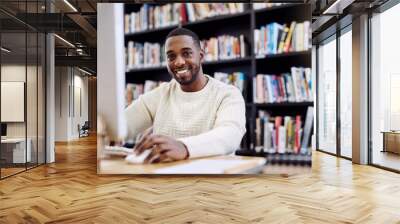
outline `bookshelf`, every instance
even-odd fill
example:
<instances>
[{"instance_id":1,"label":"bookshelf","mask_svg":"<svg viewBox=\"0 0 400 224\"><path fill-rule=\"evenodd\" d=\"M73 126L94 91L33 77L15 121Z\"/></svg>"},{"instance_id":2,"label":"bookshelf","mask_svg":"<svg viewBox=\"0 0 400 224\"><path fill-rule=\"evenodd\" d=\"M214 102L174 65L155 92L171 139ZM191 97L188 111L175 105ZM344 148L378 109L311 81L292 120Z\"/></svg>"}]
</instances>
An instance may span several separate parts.
<instances>
[{"instance_id":1,"label":"bookshelf","mask_svg":"<svg viewBox=\"0 0 400 224\"><path fill-rule=\"evenodd\" d=\"M282 108L283 107L302 107L313 106L313 102L285 102L283 103L255 103L254 105L257 107L261 108L276 107Z\"/></svg>"},{"instance_id":2,"label":"bookshelf","mask_svg":"<svg viewBox=\"0 0 400 224\"><path fill-rule=\"evenodd\" d=\"M255 103L253 90L254 86L253 79L258 74L274 74L278 76L284 73L290 73L292 67L311 68L311 45L299 51L283 51L273 54L255 55L255 49L254 30L272 23L287 24L288 31L292 22L301 23L305 21L311 21L311 6L303 4L283 4L266 8L254 9L251 4L243 3L243 11L232 14L215 15L211 17L197 19L196 21L184 21L180 20L179 24L167 25L163 27L148 29L125 34L125 47L129 41L140 42L146 42L163 44L166 36L172 29L181 26L193 31L203 40L224 35L236 36L243 35L246 47L244 57L213 61L206 61L202 64L204 73L212 76L216 72L228 73L241 72L246 75L246 80L243 95L246 102L247 132L242 141L241 148L236 153L240 155L257 156L265 156L278 163L283 160L285 164L310 164L310 155L296 155L292 153L264 153L255 150L256 134L256 120L260 110L266 111L272 116L293 116L300 115L304 123L308 107L314 104L308 100L303 102ZM166 66L161 66L131 69L126 72L126 83L142 83L147 80L160 81L169 81L171 78L167 71ZM141 4L125 4L125 15L140 11ZM154 6L159 4L149 4Z\"/></svg>"}]
</instances>

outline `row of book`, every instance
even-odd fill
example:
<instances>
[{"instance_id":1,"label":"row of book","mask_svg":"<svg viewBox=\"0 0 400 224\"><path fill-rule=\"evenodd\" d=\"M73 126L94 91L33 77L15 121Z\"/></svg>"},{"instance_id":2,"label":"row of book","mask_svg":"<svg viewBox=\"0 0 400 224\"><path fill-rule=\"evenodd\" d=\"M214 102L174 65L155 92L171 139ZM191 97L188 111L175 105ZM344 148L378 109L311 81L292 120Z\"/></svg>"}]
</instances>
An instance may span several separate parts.
<instances>
[{"instance_id":1,"label":"row of book","mask_svg":"<svg viewBox=\"0 0 400 224\"><path fill-rule=\"evenodd\" d=\"M223 36L213 37L207 40L201 40L201 46L205 53L205 61L214 61L228 59L238 58L242 58L246 56L246 46L243 34L238 37L227 35L221 35Z\"/></svg>"},{"instance_id":2,"label":"row of book","mask_svg":"<svg viewBox=\"0 0 400 224\"><path fill-rule=\"evenodd\" d=\"M240 13L244 11L244 5L240 3L185 3L185 7L182 7L182 22L192 22L215 16L222 15Z\"/></svg>"},{"instance_id":3,"label":"row of book","mask_svg":"<svg viewBox=\"0 0 400 224\"><path fill-rule=\"evenodd\" d=\"M133 33L142 31L150 29L154 29L179 24L180 20L181 7L181 3L172 3L174 4L157 5L153 5L145 4L140 8L139 12L133 12L129 14L125 14L124 20L125 20L124 26L124 30L125 34Z\"/></svg>"},{"instance_id":4,"label":"row of book","mask_svg":"<svg viewBox=\"0 0 400 224\"><path fill-rule=\"evenodd\" d=\"M259 2L251 4L253 5L253 9L258 10L256 9L270 8L278 6L281 6L286 4L288 3L270 3L262 2Z\"/></svg>"},{"instance_id":5,"label":"row of book","mask_svg":"<svg viewBox=\"0 0 400 224\"><path fill-rule=\"evenodd\" d=\"M152 29L175 25L182 23L192 22L215 16L222 15L240 13L244 11L244 5L241 3L170 3L172 4L159 5L143 4L143 5L138 12L133 12L129 14L125 14L124 21L125 19L124 30L125 34L133 33Z\"/></svg>"},{"instance_id":6,"label":"row of book","mask_svg":"<svg viewBox=\"0 0 400 224\"><path fill-rule=\"evenodd\" d=\"M160 45L159 43L148 43L150 42L141 43L129 41L126 50L126 70L128 71L132 69L152 67L158 67L166 64L165 60L164 45Z\"/></svg>"},{"instance_id":7,"label":"row of book","mask_svg":"<svg viewBox=\"0 0 400 224\"><path fill-rule=\"evenodd\" d=\"M313 118L313 107L308 107L305 121L303 126L301 115L291 116L278 116L272 117L265 111L259 111L259 115L256 119L256 128L255 132L256 136L255 149L257 152L274 153L278 153L282 154L286 153L299 154L310 154L310 138L312 134Z\"/></svg>"},{"instance_id":8,"label":"row of book","mask_svg":"<svg viewBox=\"0 0 400 224\"><path fill-rule=\"evenodd\" d=\"M254 52L257 57L262 57L266 55L276 54L283 53L291 52L304 51L311 49L312 45L311 40L311 32L310 23L311 22L307 21L300 23L294 21L289 24L281 24L274 22L266 25L254 30Z\"/></svg>"},{"instance_id":9,"label":"row of book","mask_svg":"<svg viewBox=\"0 0 400 224\"><path fill-rule=\"evenodd\" d=\"M258 103L271 103L294 102L313 102L313 90L311 72L311 68L293 67L291 69L291 73L284 73L279 75L257 74L256 77L253 77L253 102Z\"/></svg>"},{"instance_id":10,"label":"row of book","mask_svg":"<svg viewBox=\"0 0 400 224\"><path fill-rule=\"evenodd\" d=\"M215 72L214 74L214 78L222 82L236 86L243 94L245 90L246 78L245 74L241 72L226 73L220 72Z\"/></svg>"},{"instance_id":11,"label":"row of book","mask_svg":"<svg viewBox=\"0 0 400 224\"><path fill-rule=\"evenodd\" d=\"M213 37L207 40L201 40L201 45L204 50L205 54L205 61L213 61L246 57L246 53L247 49L243 34L237 37L226 35L221 35L223 36ZM158 67L166 64L164 49L164 45L160 45L159 43L152 43L146 42L142 43L131 41L129 41L126 50L126 70L128 71L132 69L152 67Z\"/></svg>"},{"instance_id":12,"label":"row of book","mask_svg":"<svg viewBox=\"0 0 400 224\"><path fill-rule=\"evenodd\" d=\"M128 106L141 95L146 92L150 91L160 85L163 82L157 81L147 80L143 83L145 84L134 84L130 83L126 84L125 95L125 105Z\"/></svg>"}]
</instances>

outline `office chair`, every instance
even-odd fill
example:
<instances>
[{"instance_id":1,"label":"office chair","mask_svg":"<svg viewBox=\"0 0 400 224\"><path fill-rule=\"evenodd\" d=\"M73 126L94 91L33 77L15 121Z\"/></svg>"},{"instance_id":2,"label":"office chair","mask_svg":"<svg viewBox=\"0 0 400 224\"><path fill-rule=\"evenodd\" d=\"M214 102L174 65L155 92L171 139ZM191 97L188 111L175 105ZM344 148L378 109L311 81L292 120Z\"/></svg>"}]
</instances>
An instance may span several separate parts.
<instances>
[{"instance_id":1,"label":"office chair","mask_svg":"<svg viewBox=\"0 0 400 224\"><path fill-rule=\"evenodd\" d=\"M89 126L89 121L85 121L84 126L83 124L81 128L79 124L78 126L79 134L79 138L82 137L87 137L89 134L90 124Z\"/></svg>"}]
</instances>

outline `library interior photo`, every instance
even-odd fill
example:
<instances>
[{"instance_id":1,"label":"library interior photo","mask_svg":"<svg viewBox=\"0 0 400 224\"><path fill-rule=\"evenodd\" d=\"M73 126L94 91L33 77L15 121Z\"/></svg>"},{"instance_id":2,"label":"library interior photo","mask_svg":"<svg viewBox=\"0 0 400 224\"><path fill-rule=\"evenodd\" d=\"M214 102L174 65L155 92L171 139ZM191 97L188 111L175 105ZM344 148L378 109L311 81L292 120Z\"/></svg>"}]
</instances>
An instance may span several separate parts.
<instances>
[{"instance_id":1,"label":"library interior photo","mask_svg":"<svg viewBox=\"0 0 400 224\"><path fill-rule=\"evenodd\" d=\"M0 5L0 115L1 133L0 156L0 223L345 223L400 223L400 127L400 68L396 56L400 49L400 31L395 28L400 20L400 2L396 0L307 0L207 3L154 1L68 0L1 0Z\"/></svg>"}]
</instances>

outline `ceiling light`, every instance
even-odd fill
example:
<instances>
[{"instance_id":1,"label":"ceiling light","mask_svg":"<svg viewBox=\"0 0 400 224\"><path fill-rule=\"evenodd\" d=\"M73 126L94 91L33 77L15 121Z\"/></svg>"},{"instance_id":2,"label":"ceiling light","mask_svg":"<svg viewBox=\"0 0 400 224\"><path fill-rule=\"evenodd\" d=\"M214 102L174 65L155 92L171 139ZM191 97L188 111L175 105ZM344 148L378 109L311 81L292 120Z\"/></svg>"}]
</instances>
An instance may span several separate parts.
<instances>
[{"instance_id":1,"label":"ceiling light","mask_svg":"<svg viewBox=\"0 0 400 224\"><path fill-rule=\"evenodd\" d=\"M344 9L346 8L356 0L337 0L327 8L322 14L342 14Z\"/></svg>"},{"instance_id":2,"label":"ceiling light","mask_svg":"<svg viewBox=\"0 0 400 224\"><path fill-rule=\"evenodd\" d=\"M67 1L69 0L64 0L64 1L74 12L78 12L78 10L69 2Z\"/></svg>"},{"instance_id":3,"label":"ceiling light","mask_svg":"<svg viewBox=\"0 0 400 224\"><path fill-rule=\"evenodd\" d=\"M82 69L78 67L78 71L79 70L84 73L90 76L93 75L87 71Z\"/></svg>"},{"instance_id":4,"label":"ceiling light","mask_svg":"<svg viewBox=\"0 0 400 224\"><path fill-rule=\"evenodd\" d=\"M3 51L7 53L10 53L12 51L6 48L2 47L0 48L2 52Z\"/></svg>"},{"instance_id":5,"label":"ceiling light","mask_svg":"<svg viewBox=\"0 0 400 224\"><path fill-rule=\"evenodd\" d=\"M75 48L75 45L74 45L65 39L60 36L56 34L53 35L55 36L62 41L68 45L74 48Z\"/></svg>"}]
</instances>

